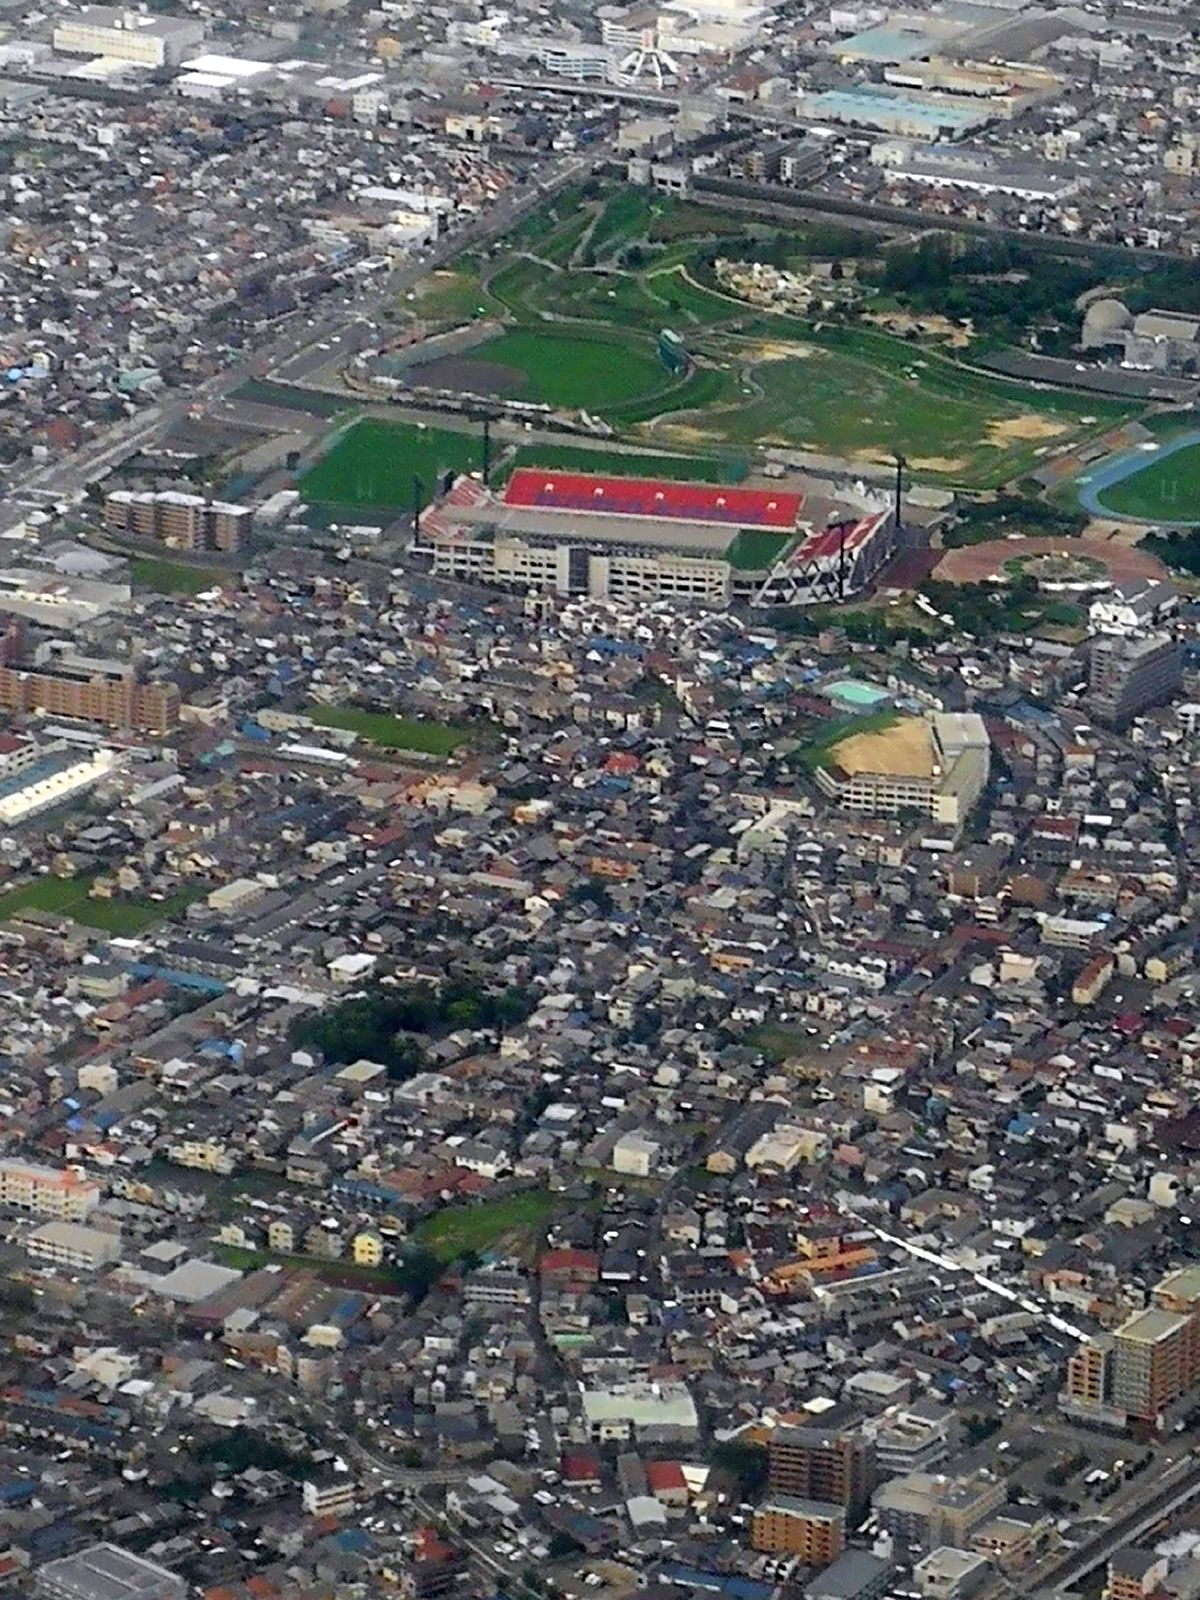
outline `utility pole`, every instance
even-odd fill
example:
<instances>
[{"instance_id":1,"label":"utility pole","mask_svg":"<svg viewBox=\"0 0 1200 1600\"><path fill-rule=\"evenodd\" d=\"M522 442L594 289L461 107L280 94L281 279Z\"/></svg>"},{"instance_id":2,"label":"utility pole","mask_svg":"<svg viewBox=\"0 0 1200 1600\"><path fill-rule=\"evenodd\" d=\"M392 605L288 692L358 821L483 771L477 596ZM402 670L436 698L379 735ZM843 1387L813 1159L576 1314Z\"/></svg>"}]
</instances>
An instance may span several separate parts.
<instances>
[{"instance_id":1,"label":"utility pole","mask_svg":"<svg viewBox=\"0 0 1200 1600\"><path fill-rule=\"evenodd\" d=\"M420 533L420 521L424 486L420 477L414 474L412 480L412 515L414 539L419 539Z\"/></svg>"},{"instance_id":2,"label":"utility pole","mask_svg":"<svg viewBox=\"0 0 1200 1600\"><path fill-rule=\"evenodd\" d=\"M839 600L845 600L845 547L847 532L847 524L844 519L840 526L838 574L838 594Z\"/></svg>"},{"instance_id":3,"label":"utility pole","mask_svg":"<svg viewBox=\"0 0 1200 1600\"><path fill-rule=\"evenodd\" d=\"M490 481L491 450L490 445L490 415L485 413L483 417L482 450L482 481L485 488L489 487Z\"/></svg>"},{"instance_id":4,"label":"utility pole","mask_svg":"<svg viewBox=\"0 0 1200 1600\"><path fill-rule=\"evenodd\" d=\"M897 536L899 536L902 522L903 473L907 463L902 454L897 453L895 457L896 465L894 512Z\"/></svg>"}]
</instances>

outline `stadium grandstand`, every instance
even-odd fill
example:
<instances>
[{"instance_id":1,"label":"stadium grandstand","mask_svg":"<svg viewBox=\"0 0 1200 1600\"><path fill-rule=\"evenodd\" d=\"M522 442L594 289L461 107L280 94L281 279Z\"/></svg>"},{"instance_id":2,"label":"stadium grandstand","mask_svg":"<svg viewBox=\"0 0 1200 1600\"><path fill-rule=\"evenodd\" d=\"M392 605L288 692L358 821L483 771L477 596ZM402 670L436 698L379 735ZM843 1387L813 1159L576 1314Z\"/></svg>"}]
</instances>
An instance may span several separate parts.
<instances>
[{"instance_id":1,"label":"stadium grandstand","mask_svg":"<svg viewBox=\"0 0 1200 1600\"><path fill-rule=\"evenodd\" d=\"M860 517L835 521L795 542L772 568L755 599L760 605L793 605L835 600L862 590L894 551L897 531L893 511L880 509Z\"/></svg>"},{"instance_id":2,"label":"stadium grandstand","mask_svg":"<svg viewBox=\"0 0 1200 1600\"><path fill-rule=\"evenodd\" d=\"M721 605L734 601L764 606L808 604L852 594L866 586L895 549L894 511L864 491L831 491L826 487L740 487L568 472L532 467L515 470L498 498L473 480L460 480L423 521L421 543L431 551L436 576L514 588L638 601L671 598Z\"/></svg>"},{"instance_id":3,"label":"stadium grandstand","mask_svg":"<svg viewBox=\"0 0 1200 1600\"><path fill-rule=\"evenodd\" d=\"M796 527L804 497L797 493L644 479L550 472L521 468L510 477L503 499L508 506L556 511L772 529L789 532Z\"/></svg>"}]
</instances>

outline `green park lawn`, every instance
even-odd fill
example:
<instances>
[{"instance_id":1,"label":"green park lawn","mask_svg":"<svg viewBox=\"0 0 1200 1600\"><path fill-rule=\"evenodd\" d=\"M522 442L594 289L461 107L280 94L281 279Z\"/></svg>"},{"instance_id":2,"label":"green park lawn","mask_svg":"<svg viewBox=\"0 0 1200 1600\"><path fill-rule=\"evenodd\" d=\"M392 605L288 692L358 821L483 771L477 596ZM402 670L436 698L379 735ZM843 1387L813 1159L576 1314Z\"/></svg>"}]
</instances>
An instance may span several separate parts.
<instances>
[{"instance_id":1,"label":"green park lawn","mask_svg":"<svg viewBox=\"0 0 1200 1600\"><path fill-rule=\"evenodd\" d=\"M559 1202L547 1189L531 1189L469 1204L449 1206L437 1211L420 1223L413 1233L412 1241L447 1263L468 1252L479 1253L486 1251L503 1238L513 1235L527 1241L540 1238L549 1217Z\"/></svg>"},{"instance_id":2,"label":"green park lawn","mask_svg":"<svg viewBox=\"0 0 1200 1600\"><path fill-rule=\"evenodd\" d=\"M449 755L472 736L473 730L467 726L423 721L355 707L316 704L309 707L307 713L317 726L353 732L363 739L385 748L416 751L439 756Z\"/></svg>"},{"instance_id":3,"label":"green park lawn","mask_svg":"<svg viewBox=\"0 0 1200 1600\"><path fill-rule=\"evenodd\" d=\"M180 914L205 891L199 887L184 889L161 900L125 898L109 900L89 898L90 878L62 878L46 876L31 881L0 895L0 923L23 911L35 910L69 918L115 936L136 936L155 924Z\"/></svg>"},{"instance_id":4,"label":"green park lawn","mask_svg":"<svg viewBox=\"0 0 1200 1600\"><path fill-rule=\"evenodd\" d=\"M753 451L765 445L882 463L900 451L920 475L972 487L994 487L1033 469L1050 451L1137 413L1139 407L1097 396L1058 391L969 369L936 344L915 342L857 323L810 321L745 304L713 286L710 258L722 232L770 232L750 219L618 188L605 191L586 209L597 218L574 255L544 251L530 234L492 270L485 287L512 327L473 353L524 373L523 398L596 412L632 437L650 423L662 442L703 450L707 442ZM874 246L838 224L796 223L794 266L831 253L860 255ZM672 385L652 369L656 334L669 325L681 335L697 363L685 383ZM785 359L763 347L789 344L796 353ZM621 353L615 364L602 341L612 340ZM546 221L549 236L563 225L556 213Z\"/></svg>"}]
</instances>

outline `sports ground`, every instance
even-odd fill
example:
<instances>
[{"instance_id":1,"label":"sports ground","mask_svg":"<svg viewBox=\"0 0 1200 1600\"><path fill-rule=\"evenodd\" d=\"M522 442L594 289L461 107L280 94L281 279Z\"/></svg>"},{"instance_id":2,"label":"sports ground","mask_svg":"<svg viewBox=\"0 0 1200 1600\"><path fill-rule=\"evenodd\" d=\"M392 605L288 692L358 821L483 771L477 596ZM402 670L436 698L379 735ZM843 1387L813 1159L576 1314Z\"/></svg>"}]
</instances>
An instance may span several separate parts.
<instances>
[{"instance_id":1,"label":"sports ground","mask_svg":"<svg viewBox=\"0 0 1200 1600\"><path fill-rule=\"evenodd\" d=\"M630 446L650 444L700 453L772 449L881 465L901 452L921 476L971 488L996 487L1034 469L1072 441L1096 436L1139 409L1106 397L1078 395L968 369L949 346L930 338L916 343L853 316L808 320L755 307L722 290L711 267L724 239L760 227L749 219L639 190L615 188L590 198L571 190L526 221L493 255L469 255L417 286L412 302L427 327L446 327L485 317L504 329L453 361L466 393L491 393L600 418ZM686 375L671 375L658 358L658 338L665 327L679 334L692 362ZM817 258L812 223L796 222L794 270L806 270ZM859 241L859 249L876 250L878 240Z\"/></svg>"},{"instance_id":2,"label":"sports ground","mask_svg":"<svg viewBox=\"0 0 1200 1600\"><path fill-rule=\"evenodd\" d=\"M1095 515L1117 516L1148 523L1167 523L1177 526L1200 526L1200 433L1190 432L1164 442L1156 451L1137 450L1125 452L1095 466L1077 480L1082 504Z\"/></svg>"},{"instance_id":3,"label":"sports ground","mask_svg":"<svg viewBox=\"0 0 1200 1600\"><path fill-rule=\"evenodd\" d=\"M647 339L643 350L609 334L585 336L564 329L517 329L500 334L462 355L413 369L413 378L436 387L452 386L469 393L511 396L552 407L574 407L585 389L592 409L599 411L657 393L666 394L679 380L672 381L655 356L653 343Z\"/></svg>"},{"instance_id":4,"label":"sports ground","mask_svg":"<svg viewBox=\"0 0 1200 1600\"><path fill-rule=\"evenodd\" d=\"M367 417L340 427L322 457L299 478L297 487L305 501L326 507L343 509L345 513L367 512L400 514L412 508L415 478L419 478L422 508L434 495L440 473L472 471L480 466L481 442L475 434Z\"/></svg>"},{"instance_id":5,"label":"sports ground","mask_svg":"<svg viewBox=\"0 0 1200 1600\"><path fill-rule=\"evenodd\" d=\"M320 458L301 475L297 485L305 501L344 518L370 514L397 517L412 511L414 477L421 479L421 506L428 505L441 474L477 471L482 467L482 441L475 425L459 430L398 422L368 416L341 423L325 443ZM629 476L649 476L669 480L735 484L746 476L746 453L706 456L606 450L584 446L551 444L543 446L522 446L496 465L493 483L524 466L552 467L583 472L614 472Z\"/></svg>"}]
</instances>

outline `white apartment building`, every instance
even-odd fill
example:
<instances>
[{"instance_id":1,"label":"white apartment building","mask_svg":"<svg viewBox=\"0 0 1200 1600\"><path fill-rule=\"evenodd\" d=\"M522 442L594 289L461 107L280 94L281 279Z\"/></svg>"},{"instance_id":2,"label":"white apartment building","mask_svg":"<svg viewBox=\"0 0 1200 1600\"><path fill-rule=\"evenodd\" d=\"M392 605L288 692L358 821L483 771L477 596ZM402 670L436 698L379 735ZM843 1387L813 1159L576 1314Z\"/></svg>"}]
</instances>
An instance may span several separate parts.
<instances>
[{"instance_id":1,"label":"white apartment building","mask_svg":"<svg viewBox=\"0 0 1200 1600\"><path fill-rule=\"evenodd\" d=\"M356 1491L355 1480L349 1474L317 1480L305 1480L302 1489L302 1502L304 1511L313 1517L344 1516L353 1513L356 1506Z\"/></svg>"}]
</instances>

